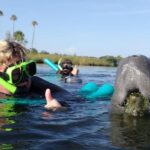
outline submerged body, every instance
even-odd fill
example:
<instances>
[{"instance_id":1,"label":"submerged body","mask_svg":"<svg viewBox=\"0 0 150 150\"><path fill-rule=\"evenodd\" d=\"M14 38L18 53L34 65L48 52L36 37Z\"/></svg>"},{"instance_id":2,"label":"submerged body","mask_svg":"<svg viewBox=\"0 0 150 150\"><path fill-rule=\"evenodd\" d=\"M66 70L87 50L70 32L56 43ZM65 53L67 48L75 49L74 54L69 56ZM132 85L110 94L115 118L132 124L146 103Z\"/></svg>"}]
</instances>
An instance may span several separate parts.
<instances>
[{"instance_id":1,"label":"submerged body","mask_svg":"<svg viewBox=\"0 0 150 150\"><path fill-rule=\"evenodd\" d=\"M64 80L65 83L82 83L82 79L81 79L77 76L65 76L67 77L63 77L62 80Z\"/></svg>"}]
</instances>

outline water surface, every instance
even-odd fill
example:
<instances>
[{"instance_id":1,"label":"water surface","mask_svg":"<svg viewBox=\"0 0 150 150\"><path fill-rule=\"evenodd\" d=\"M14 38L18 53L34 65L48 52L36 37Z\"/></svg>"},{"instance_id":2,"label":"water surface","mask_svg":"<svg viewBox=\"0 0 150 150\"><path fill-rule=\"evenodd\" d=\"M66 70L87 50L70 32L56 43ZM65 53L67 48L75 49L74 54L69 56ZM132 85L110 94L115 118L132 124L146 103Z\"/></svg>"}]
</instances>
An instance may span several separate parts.
<instances>
[{"instance_id":1,"label":"water surface","mask_svg":"<svg viewBox=\"0 0 150 150\"><path fill-rule=\"evenodd\" d=\"M98 67L80 67L80 74L79 78L82 78L82 83L78 83L74 84L65 83L61 80L60 76L55 74L55 72L45 65L39 65L38 68L38 76L43 78L68 90L71 94L66 97L58 94L56 95L58 99L62 99L68 103L70 107L67 111L57 112L46 111L44 108L45 100L40 98L9 99L5 99L3 104L1 100L0 111L1 116L0 119L0 149L6 149L25 150L29 149L36 150L51 150L69 150L67 149L76 150L110 150L143 149L150 149L150 120L148 117L144 118L137 118L127 117L119 115L112 116L110 113L111 102L110 98L105 99L101 98L96 99L91 101L85 99L78 96L79 89L85 84L92 81L98 84L99 86L106 82L109 83L114 84L116 73L116 68ZM14 105L15 102L18 101L18 103Z\"/></svg>"}]
</instances>

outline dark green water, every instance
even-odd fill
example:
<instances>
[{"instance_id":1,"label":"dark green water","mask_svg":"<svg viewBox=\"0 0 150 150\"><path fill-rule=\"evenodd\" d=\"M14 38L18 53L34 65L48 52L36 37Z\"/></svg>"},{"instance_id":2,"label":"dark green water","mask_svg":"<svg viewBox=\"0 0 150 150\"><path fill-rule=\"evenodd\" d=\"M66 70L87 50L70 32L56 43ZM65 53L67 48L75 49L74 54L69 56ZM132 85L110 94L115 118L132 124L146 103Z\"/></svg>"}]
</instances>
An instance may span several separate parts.
<instances>
[{"instance_id":1,"label":"dark green water","mask_svg":"<svg viewBox=\"0 0 150 150\"><path fill-rule=\"evenodd\" d=\"M110 99L103 99L101 98L90 101L79 97L78 92L82 85L90 81L96 82L97 84L101 85L106 82L113 83L115 78L116 72L116 68L88 67L80 67L80 78L82 78L82 84L75 83L73 84L64 83L51 69L44 65L38 67L38 76L39 76L53 83L57 84L71 92L72 94L65 97L59 94L55 95L57 98L67 102L71 107L66 111L58 112L54 112L46 111L43 107L45 103L44 99L37 98L13 99L5 100L5 104L1 102L0 107L0 149L30 150L28 149L37 150L98 150L124 150L128 149L135 150L137 149L142 150L146 150L150 149L150 117L140 118L135 118L118 115L111 115L110 113L111 103ZM13 105L15 104L17 100L17 104Z\"/></svg>"}]
</instances>

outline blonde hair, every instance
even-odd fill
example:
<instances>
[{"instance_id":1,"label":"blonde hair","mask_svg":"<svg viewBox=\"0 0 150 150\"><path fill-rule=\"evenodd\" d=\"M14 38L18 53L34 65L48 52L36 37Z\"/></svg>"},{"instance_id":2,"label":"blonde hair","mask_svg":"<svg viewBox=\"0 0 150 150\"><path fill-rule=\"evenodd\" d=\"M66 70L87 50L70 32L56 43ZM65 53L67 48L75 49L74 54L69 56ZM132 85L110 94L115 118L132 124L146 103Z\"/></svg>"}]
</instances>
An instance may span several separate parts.
<instances>
[{"instance_id":1,"label":"blonde hair","mask_svg":"<svg viewBox=\"0 0 150 150\"><path fill-rule=\"evenodd\" d=\"M26 50L23 46L15 42L4 41L0 41L0 64L6 63L8 61L12 59L16 59L17 58L21 59L25 58L26 54L25 52Z\"/></svg>"}]
</instances>

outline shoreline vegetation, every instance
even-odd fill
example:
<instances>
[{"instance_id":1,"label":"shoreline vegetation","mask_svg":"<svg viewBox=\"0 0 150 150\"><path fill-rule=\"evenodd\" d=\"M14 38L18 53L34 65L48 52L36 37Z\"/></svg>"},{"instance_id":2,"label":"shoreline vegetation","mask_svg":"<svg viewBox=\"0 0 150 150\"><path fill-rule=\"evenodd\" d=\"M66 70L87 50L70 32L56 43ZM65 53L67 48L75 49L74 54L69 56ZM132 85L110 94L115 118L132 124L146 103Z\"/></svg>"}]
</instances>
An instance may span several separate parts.
<instances>
[{"instance_id":1,"label":"shoreline vegetation","mask_svg":"<svg viewBox=\"0 0 150 150\"><path fill-rule=\"evenodd\" d=\"M100 66L113 67L117 67L119 62L122 58L121 56L113 57L115 56L106 56L98 57L82 56L70 55L62 54L64 55L60 54L54 53L56 54L51 54L47 52L40 52L40 53L36 51L35 52L29 51L27 54L27 58L30 59L34 60L38 63L44 63L41 61L45 58L47 58L51 60L56 64L57 64L60 58L65 59L70 59L73 63L74 65L83 66Z\"/></svg>"}]
</instances>

